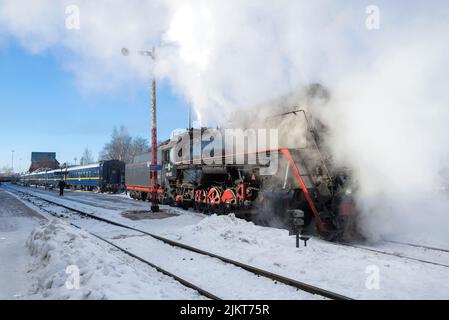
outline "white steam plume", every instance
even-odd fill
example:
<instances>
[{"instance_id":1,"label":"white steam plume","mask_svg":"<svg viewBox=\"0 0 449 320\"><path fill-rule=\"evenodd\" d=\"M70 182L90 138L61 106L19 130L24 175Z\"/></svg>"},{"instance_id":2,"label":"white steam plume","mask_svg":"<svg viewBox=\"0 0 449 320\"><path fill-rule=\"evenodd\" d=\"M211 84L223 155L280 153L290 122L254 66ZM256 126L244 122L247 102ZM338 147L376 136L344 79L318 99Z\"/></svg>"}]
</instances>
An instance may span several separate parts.
<instances>
[{"instance_id":1,"label":"white steam plume","mask_svg":"<svg viewBox=\"0 0 449 320\"><path fill-rule=\"evenodd\" d=\"M0 37L17 39L24 47L35 53L50 50L63 60L64 65L72 69L83 89L103 90L144 78L151 72L170 81L172 85L195 109L201 122L219 122L244 106L256 105L290 92L310 83L319 82L329 88L332 96L329 104L320 110L321 118L330 126L332 139L329 144L336 160L353 168L360 185L358 204L363 211L364 228L374 235L401 234L432 238L449 244L449 206L447 193L436 191L439 186L448 185L449 137L447 126L449 122L448 60L449 4L445 1L375 1L366 4L359 1L262 1L250 0L228 1L201 0L183 1L130 1L0 0ZM154 46L158 48L156 66L138 57L123 58L119 55L122 46L139 49ZM80 7L81 29L77 31L65 29L65 7L74 4ZM376 5L380 11L379 30L368 30L365 24L367 4Z\"/></svg>"}]
</instances>

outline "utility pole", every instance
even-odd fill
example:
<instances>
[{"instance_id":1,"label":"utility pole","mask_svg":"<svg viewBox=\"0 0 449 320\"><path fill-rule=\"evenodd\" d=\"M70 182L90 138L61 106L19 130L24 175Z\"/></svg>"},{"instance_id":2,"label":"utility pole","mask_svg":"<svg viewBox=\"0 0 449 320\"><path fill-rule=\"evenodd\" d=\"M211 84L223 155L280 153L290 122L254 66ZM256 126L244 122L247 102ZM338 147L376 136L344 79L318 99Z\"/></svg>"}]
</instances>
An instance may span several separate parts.
<instances>
[{"instance_id":1,"label":"utility pole","mask_svg":"<svg viewBox=\"0 0 449 320\"><path fill-rule=\"evenodd\" d=\"M157 180L158 175L157 164L157 118L156 109L157 111L156 102L156 81L155 76L153 76L152 83L152 124L151 135L152 155L150 171L152 202L151 208L152 212L159 212L158 199L158 190L159 188ZM151 51L145 50L141 50L137 52L143 56L148 56L152 58L153 62L155 61L155 48L153 47ZM121 51L124 56L129 56L130 52L127 48L123 48Z\"/></svg>"}]
</instances>

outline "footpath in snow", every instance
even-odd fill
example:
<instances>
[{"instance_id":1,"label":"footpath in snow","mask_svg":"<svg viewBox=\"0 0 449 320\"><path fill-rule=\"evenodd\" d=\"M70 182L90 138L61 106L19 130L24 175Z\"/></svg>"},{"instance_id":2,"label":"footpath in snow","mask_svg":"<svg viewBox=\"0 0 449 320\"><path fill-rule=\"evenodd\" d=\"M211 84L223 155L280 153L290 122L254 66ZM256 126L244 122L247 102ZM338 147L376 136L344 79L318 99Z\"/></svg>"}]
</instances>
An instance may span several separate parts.
<instances>
[{"instance_id":1,"label":"footpath in snow","mask_svg":"<svg viewBox=\"0 0 449 320\"><path fill-rule=\"evenodd\" d=\"M32 259L25 245L30 232L36 227L43 218L24 204L8 193L0 189L0 255L1 259L0 268L0 299L19 299L27 294L28 289L30 285L30 280L27 276L28 267Z\"/></svg>"}]
</instances>

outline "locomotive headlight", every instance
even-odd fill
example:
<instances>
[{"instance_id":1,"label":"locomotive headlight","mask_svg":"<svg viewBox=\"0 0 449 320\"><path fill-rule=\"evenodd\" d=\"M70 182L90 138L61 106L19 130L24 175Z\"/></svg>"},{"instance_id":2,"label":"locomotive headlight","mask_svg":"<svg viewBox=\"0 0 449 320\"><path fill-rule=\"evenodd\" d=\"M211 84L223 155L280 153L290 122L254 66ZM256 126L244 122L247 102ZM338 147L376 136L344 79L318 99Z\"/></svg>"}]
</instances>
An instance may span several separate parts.
<instances>
[{"instance_id":1,"label":"locomotive headlight","mask_svg":"<svg viewBox=\"0 0 449 320\"><path fill-rule=\"evenodd\" d=\"M347 188L345 191L345 194L348 195L352 194L352 189L351 188Z\"/></svg>"}]
</instances>

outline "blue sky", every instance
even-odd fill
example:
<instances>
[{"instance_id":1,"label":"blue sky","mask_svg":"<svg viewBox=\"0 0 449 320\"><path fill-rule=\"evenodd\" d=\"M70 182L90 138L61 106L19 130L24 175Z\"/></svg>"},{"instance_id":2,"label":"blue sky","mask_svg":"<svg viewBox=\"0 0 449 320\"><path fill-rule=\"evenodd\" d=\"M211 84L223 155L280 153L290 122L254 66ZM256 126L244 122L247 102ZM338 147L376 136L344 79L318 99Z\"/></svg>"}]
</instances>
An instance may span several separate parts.
<instances>
[{"instance_id":1,"label":"blue sky","mask_svg":"<svg viewBox=\"0 0 449 320\"><path fill-rule=\"evenodd\" d=\"M85 147L89 147L96 157L103 146L109 139L114 126L125 125L132 136L140 136L150 139L150 90L144 82L138 87L132 89L128 87L110 92L87 94L80 92L76 86L74 75L65 69L57 58L49 52L37 55L33 55L24 50L11 40L0 48L0 106L1 110L0 143L0 168L11 165L11 150L15 150L14 169L22 171L28 168L32 151L56 151L58 162L73 162L75 157L80 158ZM182 99L173 94L168 83L158 82L158 135L160 139L168 138L173 129L187 127L188 119L188 106Z\"/></svg>"}]
</instances>

